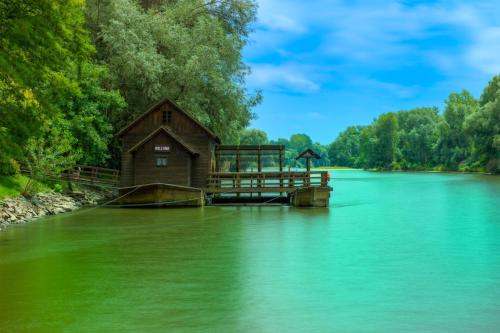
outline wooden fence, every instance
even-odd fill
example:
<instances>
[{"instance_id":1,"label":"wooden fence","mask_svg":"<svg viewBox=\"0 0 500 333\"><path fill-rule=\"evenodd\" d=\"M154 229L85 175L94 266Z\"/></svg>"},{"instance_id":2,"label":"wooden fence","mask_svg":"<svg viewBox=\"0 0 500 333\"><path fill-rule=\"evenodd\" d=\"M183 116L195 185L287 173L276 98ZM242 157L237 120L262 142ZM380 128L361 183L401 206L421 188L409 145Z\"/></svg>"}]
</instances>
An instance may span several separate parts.
<instances>
[{"instance_id":1,"label":"wooden fence","mask_svg":"<svg viewBox=\"0 0 500 333\"><path fill-rule=\"evenodd\" d=\"M83 183L88 185L107 186L118 186L120 181L120 175L119 170L91 166L81 165L77 165L71 170L66 171L61 174L60 179L74 182Z\"/></svg>"}]
</instances>

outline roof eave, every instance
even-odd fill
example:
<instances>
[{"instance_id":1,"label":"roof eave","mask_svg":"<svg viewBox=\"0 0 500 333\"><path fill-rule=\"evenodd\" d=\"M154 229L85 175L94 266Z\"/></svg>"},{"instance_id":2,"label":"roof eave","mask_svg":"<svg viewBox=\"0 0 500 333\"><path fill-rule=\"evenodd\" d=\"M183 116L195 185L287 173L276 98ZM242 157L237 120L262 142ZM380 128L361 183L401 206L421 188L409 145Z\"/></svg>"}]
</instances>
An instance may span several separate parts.
<instances>
[{"instance_id":1,"label":"roof eave","mask_svg":"<svg viewBox=\"0 0 500 333\"><path fill-rule=\"evenodd\" d=\"M161 126L141 140L135 145L130 149L126 152L129 153L133 153L136 151L161 131L163 130L165 133L171 137L179 144L191 154L194 156L199 156L199 153L188 145L181 140L183 139L178 138L170 129L163 126Z\"/></svg>"}]
</instances>

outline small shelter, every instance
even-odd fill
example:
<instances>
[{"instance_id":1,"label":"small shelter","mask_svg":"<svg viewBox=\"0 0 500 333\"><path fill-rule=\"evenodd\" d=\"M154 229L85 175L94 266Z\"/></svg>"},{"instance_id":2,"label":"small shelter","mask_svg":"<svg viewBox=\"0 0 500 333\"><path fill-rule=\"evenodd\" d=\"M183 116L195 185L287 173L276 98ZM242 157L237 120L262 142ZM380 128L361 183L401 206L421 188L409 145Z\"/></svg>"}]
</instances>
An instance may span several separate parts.
<instances>
[{"instance_id":1,"label":"small shelter","mask_svg":"<svg viewBox=\"0 0 500 333\"><path fill-rule=\"evenodd\" d=\"M321 158L320 155L315 152L310 148L308 148L305 150L294 159L297 160L298 160L302 158L306 159L306 170L309 172L311 168L311 159L319 159Z\"/></svg>"}]
</instances>

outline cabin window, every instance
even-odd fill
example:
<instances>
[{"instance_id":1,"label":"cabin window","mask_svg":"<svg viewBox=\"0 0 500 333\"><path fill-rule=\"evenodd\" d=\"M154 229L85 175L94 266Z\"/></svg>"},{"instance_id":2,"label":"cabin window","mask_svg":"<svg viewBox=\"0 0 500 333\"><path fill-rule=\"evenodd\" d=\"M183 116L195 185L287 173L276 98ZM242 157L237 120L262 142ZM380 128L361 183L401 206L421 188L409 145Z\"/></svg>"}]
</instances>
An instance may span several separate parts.
<instances>
[{"instance_id":1,"label":"cabin window","mask_svg":"<svg viewBox=\"0 0 500 333\"><path fill-rule=\"evenodd\" d=\"M166 167L168 163L168 161L167 157L163 156L161 157L157 157L156 160L156 167Z\"/></svg>"},{"instance_id":2,"label":"cabin window","mask_svg":"<svg viewBox=\"0 0 500 333\"><path fill-rule=\"evenodd\" d=\"M163 111L162 114L162 123L165 124L169 124L171 121L172 116L172 112L170 111Z\"/></svg>"}]
</instances>

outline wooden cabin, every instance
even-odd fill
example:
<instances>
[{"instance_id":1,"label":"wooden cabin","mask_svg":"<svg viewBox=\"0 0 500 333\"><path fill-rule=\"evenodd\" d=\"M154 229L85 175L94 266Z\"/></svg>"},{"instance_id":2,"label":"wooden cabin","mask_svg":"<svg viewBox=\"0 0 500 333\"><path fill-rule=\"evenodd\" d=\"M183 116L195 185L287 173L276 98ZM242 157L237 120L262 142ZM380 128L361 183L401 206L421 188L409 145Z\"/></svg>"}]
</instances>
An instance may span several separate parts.
<instances>
[{"instance_id":1,"label":"wooden cabin","mask_svg":"<svg viewBox=\"0 0 500 333\"><path fill-rule=\"evenodd\" d=\"M138 117L118 133L122 143L121 178L121 187L128 187L145 184L161 183L200 188L205 188L209 173L214 169L213 160L215 146L220 143L220 139L211 131L169 99L164 98Z\"/></svg>"}]
</instances>

